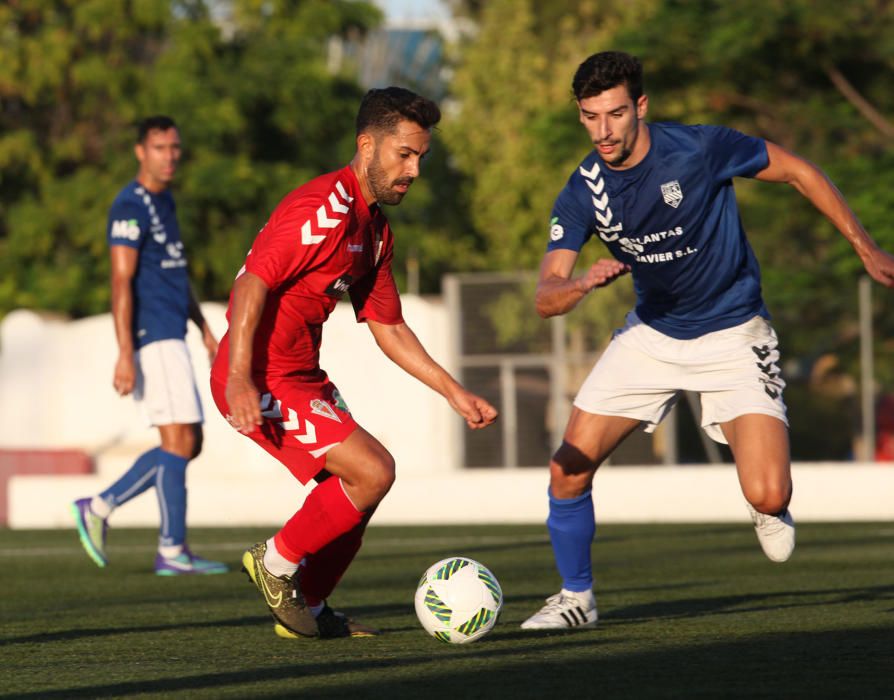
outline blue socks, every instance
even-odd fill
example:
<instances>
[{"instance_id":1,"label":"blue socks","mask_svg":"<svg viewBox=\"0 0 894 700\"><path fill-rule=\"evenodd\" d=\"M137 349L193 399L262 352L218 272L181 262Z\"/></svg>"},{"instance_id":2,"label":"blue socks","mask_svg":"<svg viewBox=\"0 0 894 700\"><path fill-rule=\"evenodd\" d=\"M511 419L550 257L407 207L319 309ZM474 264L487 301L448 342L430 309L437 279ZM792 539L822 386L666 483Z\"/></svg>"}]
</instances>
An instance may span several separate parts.
<instances>
[{"instance_id":1,"label":"blue socks","mask_svg":"<svg viewBox=\"0 0 894 700\"><path fill-rule=\"evenodd\" d=\"M164 451L159 447L148 451L139 457L132 466L121 478L105 491L100 494L100 499L109 505L109 511L127 502L153 486L156 487L161 517L160 546L176 546L184 544L186 531L186 496L185 473L189 459Z\"/></svg>"},{"instance_id":2,"label":"blue socks","mask_svg":"<svg viewBox=\"0 0 894 700\"><path fill-rule=\"evenodd\" d=\"M593 586L591 555L591 544L595 535L595 520L591 489L580 496L568 499L557 499L549 491L549 514L547 522L557 567L563 581L563 589L574 592L590 591Z\"/></svg>"},{"instance_id":3,"label":"blue socks","mask_svg":"<svg viewBox=\"0 0 894 700\"><path fill-rule=\"evenodd\" d=\"M155 482L161 516L161 523L159 544L163 547L182 545L185 541L186 531L186 509L187 497L185 479L185 473L189 459L158 449L159 468Z\"/></svg>"},{"instance_id":4,"label":"blue socks","mask_svg":"<svg viewBox=\"0 0 894 700\"><path fill-rule=\"evenodd\" d=\"M141 455L127 472L116 482L105 491L100 494L100 498L104 501L113 509L127 502L154 485L161 452L161 448L154 448Z\"/></svg>"}]
</instances>

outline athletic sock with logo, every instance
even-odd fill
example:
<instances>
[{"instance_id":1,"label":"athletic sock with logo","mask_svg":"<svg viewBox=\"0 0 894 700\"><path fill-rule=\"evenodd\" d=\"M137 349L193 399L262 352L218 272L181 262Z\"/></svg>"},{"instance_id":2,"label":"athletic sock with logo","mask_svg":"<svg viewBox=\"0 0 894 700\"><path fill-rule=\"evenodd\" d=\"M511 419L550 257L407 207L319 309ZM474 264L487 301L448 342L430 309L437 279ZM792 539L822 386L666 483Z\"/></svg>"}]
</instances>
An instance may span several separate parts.
<instances>
[{"instance_id":1,"label":"athletic sock with logo","mask_svg":"<svg viewBox=\"0 0 894 700\"><path fill-rule=\"evenodd\" d=\"M160 449L158 449L158 469L155 482L161 517L159 547L180 546L184 545L186 534L186 521L187 491L185 481L185 472L189 459Z\"/></svg>"},{"instance_id":2,"label":"athletic sock with logo","mask_svg":"<svg viewBox=\"0 0 894 700\"><path fill-rule=\"evenodd\" d=\"M593 584L591 556L591 546L595 533L594 507L590 490L580 496L568 499L555 498L549 491L549 514L547 522L557 567L563 581L563 589L573 592L591 591Z\"/></svg>"},{"instance_id":3,"label":"athletic sock with logo","mask_svg":"<svg viewBox=\"0 0 894 700\"><path fill-rule=\"evenodd\" d=\"M306 557L301 577L301 590L309 606L320 604L330 595L355 557L361 545L368 518L367 517L352 529L326 545L317 552Z\"/></svg>"},{"instance_id":4,"label":"athletic sock with logo","mask_svg":"<svg viewBox=\"0 0 894 700\"><path fill-rule=\"evenodd\" d=\"M160 460L159 455L161 449L157 447L142 454L126 472L114 483L91 501L91 508L95 514L105 518L116 508L144 492L155 484L155 479ZM105 502L105 507L99 502Z\"/></svg>"},{"instance_id":5,"label":"athletic sock with logo","mask_svg":"<svg viewBox=\"0 0 894 700\"><path fill-rule=\"evenodd\" d=\"M276 548L280 554L293 563L299 563L305 556L317 553L325 546L356 527L362 521L364 513L358 511L345 492L341 479L333 477L324 481L314 488L299 511L292 517L274 537Z\"/></svg>"}]
</instances>

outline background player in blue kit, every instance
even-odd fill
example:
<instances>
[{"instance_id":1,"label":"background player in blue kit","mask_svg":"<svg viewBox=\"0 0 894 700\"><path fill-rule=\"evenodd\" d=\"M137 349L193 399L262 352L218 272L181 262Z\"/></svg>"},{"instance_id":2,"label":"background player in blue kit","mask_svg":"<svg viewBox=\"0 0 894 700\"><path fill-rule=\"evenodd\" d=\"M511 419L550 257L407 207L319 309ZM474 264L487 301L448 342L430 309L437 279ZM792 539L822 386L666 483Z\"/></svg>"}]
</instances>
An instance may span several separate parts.
<instances>
[{"instance_id":1,"label":"background player in blue kit","mask_svg":"<svg viewBox=\"0 0 894 700\"><path fill-rule=\"evenodd\" d=\"M145 119L139 124L135 153L140 165L136 179L122 189L111 206L107 232L111 255L112 312L119 349L113 380L115 390L122 396L133 393L151 424L159 428L161 445L143 454L119 480L97 496L76 500L71 506L83 547L98 566L103 567L109 563L105 551L107 521L112 511L154 485L159 502L161 525L155 572L160 575L210 574L227 572L227 565L195 556L186 545L186 466L201 452L203 415L185 339L188 318L198 324L211 361L217 350L217 340L204 318L190 285L173 198L169 190L182 152L178 130L173 120L162 115Z\"/></svg>"},{"instance_id":2,"label":"background player in blue kit","mask_svg":"<svg viewBox=\"0 0 894 700\"><path fill-rule=\"evenodd\" d=\"M559 629L596 626L597 614L589 549L596 530L591 490L595 470L628 435L639 426L653 431L684 389L701 394L702 426L714 440L729 443L758 538L766 555L773 561L786 561L793 551L796 531L788 506L792 491L786 415L777 341L761 296L759 268L741 224L731 179L736 176L791 184L836 226L852 245L872 278L889 287L894 286L894 259L870 238L833 184L817 167L776 145L727 128L644 122L649 100L643 92L642 67L636 58L616 51L591 55L577 70L572 85L582 122L595 148L577 168L556 200L536 294L537 312L544 317L567 313L594 289L632 272L637 303L580 389L561 444L550 464L548 528L563 588L521 626L527 629ZM571 275L582 245L595 234L616 259L600 259L578 278Z\"/></svg>"}]
</instances>

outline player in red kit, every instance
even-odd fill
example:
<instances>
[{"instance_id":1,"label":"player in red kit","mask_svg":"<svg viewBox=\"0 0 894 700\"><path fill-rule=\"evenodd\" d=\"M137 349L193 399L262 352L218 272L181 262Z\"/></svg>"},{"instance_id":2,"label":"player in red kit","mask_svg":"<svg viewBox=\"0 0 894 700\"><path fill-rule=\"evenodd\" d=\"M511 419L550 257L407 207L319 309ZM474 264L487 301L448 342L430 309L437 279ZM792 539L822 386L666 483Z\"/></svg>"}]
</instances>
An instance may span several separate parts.
<instances>
[{"instance_id":1,"label":"player in red kit","mask_svg":"<svg viewBox=\"0 0 894 700\"><path fill-rule=\"evenodd\" d=\"M393 236L380 204L398 205L419 172L420 162L429 149L432 128L441 116L435 103L400 87L372 90L362 99L357 118L356 153L348 166L308 182L285 197L257 237L234 284L228 312L229 330L221 342L210 380L214 401L230 423L282 462L303 483L318 481L299 511L273 537L250 548L243 556L243 566L263 595L281 636L366 636L377 632L329 609L325 601L357 553L366 524L395 479L394 460L382 444L356 423L341 396L318 363L322 326L340 298L349 294L358 322L365 322L382 351L404 370L444 396L472 430L494 423L498 413L487 401L467 391L427 354L415 335L403 321L400 300L392 274Z\"/></svg>"}]
</instances>

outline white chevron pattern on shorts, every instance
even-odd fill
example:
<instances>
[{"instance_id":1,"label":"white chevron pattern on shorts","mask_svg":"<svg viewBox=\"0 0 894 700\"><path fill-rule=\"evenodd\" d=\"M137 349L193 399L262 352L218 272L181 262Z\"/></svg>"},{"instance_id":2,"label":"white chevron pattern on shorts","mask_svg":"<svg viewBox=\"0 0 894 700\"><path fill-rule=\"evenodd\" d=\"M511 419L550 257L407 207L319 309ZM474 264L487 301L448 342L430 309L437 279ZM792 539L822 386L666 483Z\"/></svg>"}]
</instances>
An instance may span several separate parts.
<instances>
[{"instance_id":1,"label":"white chevron pattern on shorts","mask_svg":"<svg viewBox=\"0 0 894 700\"><path fill-rule=\"evenodd\" d=\"M280 422L280 426L286 431L300 429L301 423L296 411L294 409L288 408L288 420Z\"/></svg>"}]
</instances>

